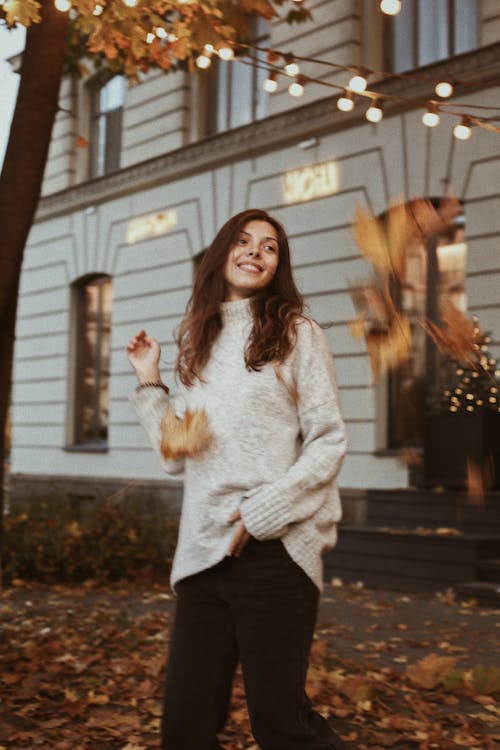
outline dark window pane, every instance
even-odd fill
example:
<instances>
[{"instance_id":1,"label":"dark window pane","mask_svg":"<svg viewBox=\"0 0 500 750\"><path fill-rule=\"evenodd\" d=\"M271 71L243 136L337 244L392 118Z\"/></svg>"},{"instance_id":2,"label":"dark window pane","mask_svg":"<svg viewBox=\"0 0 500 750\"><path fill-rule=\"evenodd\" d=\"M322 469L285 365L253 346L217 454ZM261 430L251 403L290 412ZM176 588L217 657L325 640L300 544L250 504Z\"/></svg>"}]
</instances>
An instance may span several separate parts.
<instances>
[{"instance_id":1,"label":"dark window pane","mask_svg":"<svg viewBox=\"0 0 500 750\"><path fill-rule=\"evenodd\" d=\"M454 7L454 50L455 54L459 54L468 51L477 47L477 3L466 0L455 0Z\"/></svg>"},{"instance_id":2,"label":"dark window pane","mask_svg":"<svg viewBox=\"0 0 500 750\"><path fill-rule=\"evenodd\" d=\"M75 413L75 444L105 444L107 440L109 384L109 367L112 295L112 283L108 277L98 277L77 286L77 359Z\"/></svg>"},{"instance_id":3,"label":"dark window pane","mask_svg":"<svg viewBox=\"0 0 500 750\"><path fill-rule=\"evenodd\" d=\"M123 107L125 95L125 79L120 76L115 76L104 85L93 89L91 96L91 137L90 176L95 177L100 176L119 169L120 165L122 123Z\"/></svg>"},{"instance_id":4,"label":"dark window pane","mask_svg":"<svg viewBox=\"0 0 500 750\"><path fill-rule=\"evenodd\" d=\"M416 66L414 47L415 21L415 0L410 0L402 4L401 12L395 18L387 20L391 25L392 32L393 64L393 71L398 72L410 69Z\"/></svg>"},{"instance_id":5,"label":"dark window pane","mask_svg":"<svg viewBox=\"0 0 500 750\"><path fill-rule=\"evenodd\" d=\"M422 66L447 57L450 53L449 44L449 28L450 20L449 15L448 0L420 0L418 14L418 65Z\"/></svg>"}]
</instances>

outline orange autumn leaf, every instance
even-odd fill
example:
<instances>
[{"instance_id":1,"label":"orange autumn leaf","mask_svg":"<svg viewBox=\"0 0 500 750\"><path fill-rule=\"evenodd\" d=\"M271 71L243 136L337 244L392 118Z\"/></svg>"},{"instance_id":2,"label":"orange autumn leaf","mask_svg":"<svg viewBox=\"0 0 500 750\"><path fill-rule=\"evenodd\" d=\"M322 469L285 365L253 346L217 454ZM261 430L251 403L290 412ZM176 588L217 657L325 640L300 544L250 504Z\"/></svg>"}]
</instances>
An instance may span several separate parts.
<instances>
[{"instance_id":1,"label":"orange autumn leaf","mask_svg":"<svg viewBox=\"0 0 500 750\"><path fill-rule=\"evenodd\" d=\"M441 317L444 325L439 325L428 319L423 324L424 328L434 341L441 352L447 353L460 362L474 368L480 358L480 351L477 341L477 336L474 332L474 322L469 319L449 300L445 300L441 307Z\"/></svg>"},{"instance_id":2,"label":"orange autumn leaf","mask_svg":"<svg viewBox=\"0 0 500 750\"><path fill-rule=\"evenodd\" d=\"M194 411L186 410L183 419L178 419L170 406L166 411L161 424L162 437L161 442L161 453L165 459L174 460L188 456L198 455L207 447L211 439L211 434L206 413L203 409Z\"/></svg>"},{"instance_id":3,"label":"orange autumn leaf","mask_svg":"<svg viewBox=\"0 0 500 750\"><path fill-rule=\"evenodd\" d=\"M491 455L482 464L472 459L467 459L467 492L468 498L471 504L477 507L482 507L484 504L485 493L491 489L494 485L495 474L494 465Z\"/></svg>"},{"instance_id":4,"label":"orange autumn leaf","mask_svg":"<svg viewBox=\"0 0 500 750\"><path fill-rule=\"evenodd\" d=\"M74 144L76 148L86 148L90 145L90 141L81 135L79 135L75 138L75 142Z\"/></svg>"}]
</instances>

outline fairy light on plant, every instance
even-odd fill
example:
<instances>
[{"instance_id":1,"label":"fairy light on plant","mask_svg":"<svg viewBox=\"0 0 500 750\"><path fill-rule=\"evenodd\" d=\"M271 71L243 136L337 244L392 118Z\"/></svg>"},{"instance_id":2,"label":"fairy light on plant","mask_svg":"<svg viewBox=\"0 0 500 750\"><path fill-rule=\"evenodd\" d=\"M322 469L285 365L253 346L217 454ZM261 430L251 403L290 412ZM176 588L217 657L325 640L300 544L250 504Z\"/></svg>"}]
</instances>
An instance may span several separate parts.
<instances>
[{"instance_id":1,"label":"fairy light on plant","mask_svg":"<svg viewBox=\"0 0 500 750\"><path fill-rule=\"evenodd\" d=\"M94 16L99 16L103 13L104 7L100 4L96 4L93 13Z\"/></svg>"},{"instance_id":2,"label":"fairy light on plant","mask_svg":"<svg viewBox=\"0 0 500 750\"><path fill-rule=\"evenodd\" d=\"M454 91L453 87L450 83L445 81L441 81L436 84L435 89L435 93L442 98L448 98L452 96Z\"/></svg>"},{"instance_id":3,"label":"fairy light on plant","mask_svg":"<svg viewBox=\"0 0 500 750\"><path fill-rule=\"evenodd\" d=\"M357 74L350 78L349 85L349 89L356 93L362 93L366 90L367 86L367 81L366 77L360 74Z\"/></svg>"},{"instance_id":4,"label":"fairy light on plant","mask_svg":"<svg viewBox=\"0 0 500 750\"><path fill-rule=\"evenodd\" d=\"M217 51L219 58L225 61L230 61L234 59L234 51L231 47L227 46L221 46Z\"/></svg>"},{"instance_id":5,"label":"fairy light on plant","mask_svg":"<svg viewBox=\"0 0 500 750\"><path fill-rule=\"evenodd\" d=\"M471 138L472 132L470 125L470 119L468 116L464 116L461 118L461 122L454 127L453 132L454 136L459 140L467 140Z\"/></svg>"},{"instance_id":6,"label":"fairy light on plant","mask_svg":"<svg viewBox=\"0 0 500 750\"><path fill-rule=\"evenodd\" d=\"M61 12L68 12L71 8L71 2L68 0L55 0L54 4L56 9L60 11Z\"/></svg>"},{"instance_id":7,"label":"fairy light on plant","mask_svg":"<svg viewBox=\"0 0 500 750\"><path fill-rule=\"evenodd\" d=\"M304 92L304 80L302 76L298 76L296 80L291 83L288 90L291 96L297 97L301 97Z\"/></svg>"}]
</instances>

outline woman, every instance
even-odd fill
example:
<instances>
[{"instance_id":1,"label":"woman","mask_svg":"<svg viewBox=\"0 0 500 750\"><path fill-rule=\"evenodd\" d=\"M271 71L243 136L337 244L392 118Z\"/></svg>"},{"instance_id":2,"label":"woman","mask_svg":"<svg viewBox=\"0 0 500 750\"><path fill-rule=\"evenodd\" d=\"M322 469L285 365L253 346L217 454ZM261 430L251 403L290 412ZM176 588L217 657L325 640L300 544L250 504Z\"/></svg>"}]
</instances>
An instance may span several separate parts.
<instances>
[{"instance_id":1,"label":"woman","mask_svg":"<svg viewBox=\"0 0 500 750\"><path fill-rule=\"evenodd\" d=\"M130 340L126 352L140 382L131 400L169 474L185 471L184 500L171 580L178 598L168 661L163 724L163 747L168 750L216 750L217 734L225 724L235 666L241 660L252 731L262 750L328 750L345 747L324 718L313 711L304 690L308 658L322 585L321 552L334 545L341 509L335 481L345 450L345 430L339 410L332 356L324 334L316 323L303 315L303 302L292 277L288 240L281 224L262 210L247 210L231 218L218 233L199 266L187 312L179 330L177 370L180 395L170 401L159 372L159 344L142 330ZM207 417L210 435L193 455L171 461L168 434L162 435L162 418L169 407L181 421L187 409Z\"/></svg>"}]
</instances>

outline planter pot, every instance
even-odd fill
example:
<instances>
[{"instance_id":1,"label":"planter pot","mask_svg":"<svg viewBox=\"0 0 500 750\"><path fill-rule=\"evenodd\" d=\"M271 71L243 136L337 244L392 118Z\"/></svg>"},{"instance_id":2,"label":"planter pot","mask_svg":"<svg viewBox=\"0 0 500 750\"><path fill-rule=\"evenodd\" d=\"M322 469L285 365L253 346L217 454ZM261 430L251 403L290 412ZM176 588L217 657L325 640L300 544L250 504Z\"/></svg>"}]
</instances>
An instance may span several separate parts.
<instances>
[{"instance_id":1,"label":"planter pot","mask_svg":"<svg viewBox=\"0 0 500 750\"><path fill-rule=\"evenodd\" d=\"M465 489L467 485L467 461L471 460L481 465L491 456L494 472L494 484L492 489L500 489L500 413L485 409L472 414L462 413L447 413L427 416L425 421L424 470L425 483L427 487L440 486L455 489Z\"/></svg>"}]
</instances>

